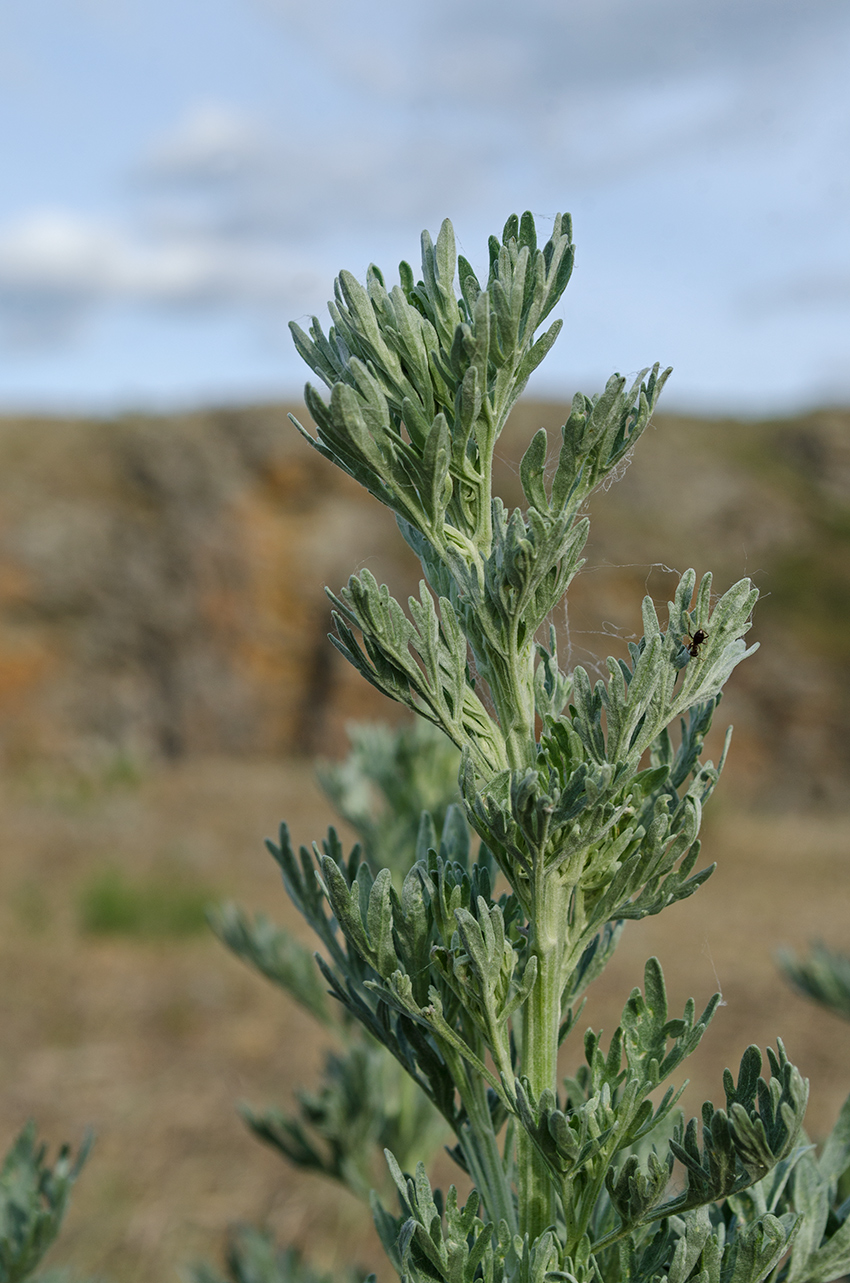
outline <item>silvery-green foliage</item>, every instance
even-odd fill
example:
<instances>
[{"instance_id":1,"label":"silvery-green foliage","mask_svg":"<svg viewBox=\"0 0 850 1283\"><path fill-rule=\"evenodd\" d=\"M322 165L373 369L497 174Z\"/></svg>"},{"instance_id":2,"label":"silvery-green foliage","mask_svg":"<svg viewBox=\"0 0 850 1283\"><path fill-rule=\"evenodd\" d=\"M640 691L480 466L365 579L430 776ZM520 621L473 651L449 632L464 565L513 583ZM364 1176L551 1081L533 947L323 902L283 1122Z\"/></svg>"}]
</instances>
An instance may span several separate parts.
<instances>
[{"instance_id":1,"label":"silvery-green foliage","mask_svg":"<svg viewBox=\"0 0 850 1283\"><path fill-rule=\"evenodd\" d=\"M276 1245L271 1235L249 1226L239 1226L231 1233L227 1249L224 1275L206 1263L198 1263L189 1270L188 1277L195 1283L332 1283L332 1276L311 1268L294 1248L281 1249ZM346 1275L333 1277L333 1283L363 1283L364 1276L353 1270Z\"/></svg>"},{"instance_id":2,"label":"silvery-green foliage","mask_svg":"<svg viewBox=\"0 0 850 1283\"><path fill-rule=\"evenodd\" d=\"M818 1157L810 1147L801 1147L799 1159L778 1188L774 1201L784 1203L799 1214L801 1223L788 1267L783 1276L787 1283L821 1283L850 1273L850 1096ZM816 942L802 957L786 950L779 954L779 964L785 975L799 991L840 1017L850 1019L850 958ZM764 1202L768 1195L759 1184L747 1193L750 1198Z\"/></svg>"},{"instance_id":3,"label":"silvery-green foliage","mask_svg":"<svg viewBox=\"0 0 850 1283\"><path fill-rule=\"evenodd\" d=\"M471 865L459 815L449 812L442 841L428 848L425 860L414 868L397 896L387 877L325 854L320 863L328 897L348 946L342 967L322 967L337 996L407 1067L459 1135L455 1157L475 1178L484 1198L498 1206L499 1190L483 1149L498 1117L512 1115L532 1138L562 1196L557 1210L565 1237L579 1245L590 1229L598 1253L621 1238L624 1225L639 1228L748 1188L794 1148L806 1096L805 1086L781 1049L768 1053L771 1074L767 1082L759 1076L761 1056L754 1047L745 1054L737 1082L726 1074L727 1110L703 1106L701 1145L696 1120L671 1140L664 1164L650 1156L645 1168L635 1161L632 1149L670 1115L680 1093L671 1088L654 1106L649 1097L695 1048L716 1008L717 994L699 1018L691 1001L680 1018L670 1019L661 969L654 958L647 965L643 992L634 990L606 1052L593 1032L585 1036L585 1065L567 1085L563 1099L550 1090L537 1097L525 1076L512 1080L508 1021L527 999L537 971L533 956L519 973L523 920L511 895L492 900L487 860ZM674 1157L684 1167L688 1184L681 1196L663 1199ZM581 995L580 981L570 988L571 1001ZM463 907L463 899L476 904L476 916ZM607 1185L608 1201L600 1201L601 1185ZM592 975L592 957L584 968L586 979ZM608 943L596 938L594 952ZM361 962L347 965L352 953Z\"/></svg>"},{"instance_id":4,"label":"silvery-green foliage","mask_svg":"<svg viewBox=\"0 0 850 1283\"><path fill-rule=\"evenodd\" d=\"M799 1215L800 1225L789 1261L781 1273L782 1283L824 1283L850 1273L850 1096L818 1156L811 1145L802 1144L790 1159L779 1165L770 1178L762 1181L732 1202L740 1215L746 1215L753 1209L787 1209ZM778 961L789 980L803 993L837 1015L850 1018L850 962L847 957L816 943L802 958L785 950Z\"/></svg>"},{"instance_id":5,"label":"silvery-green foliage","mask_svg":"<svg viewBox=\"0 0 850 1283\"><path fill-rule=\"evenodd\" d=\"M251 916L239 906L229 902L208 911L208 919L214 932L233 953L288 993L317 1020L326 1025L333 1025L333 1014L327 1001L326 987L316 969L312 953L286 929L277 925L262 914Z\"/></svg>"},{"instance_id":6,"label":"silvery-green foliage","mask_svg":"<svg viewBox=\"0 0 850 1283\"><path fill-rule=\"evenodd\" d=\"M850 1101L848 1097L832 1131L818 1153L802 1133L798 1145L764 1178L744 1191L730 1197L724 1207L725 1218L741 1225L752 1223L768 1213L781 1217L794 1216L797 1220L791 1253L774 1275L778 1283L825 1283L845 1276L850 1270Z\"/></svg>"},{"instance_id":7,"label":"silvery-green foliage","mask_svg":"<svg viewBox=\"0 0 850 1283\"><path fill-rule=\"evenodd\" d=\"M322 788L337 813L354 829L372 867L389 867L395 878L402 879L414 861L416 837L422 811L428 811L440 825L448 805L459 800L457 784L459 754L443 733L422 720L392 728L379 723L351 723L346 727L351 747L347 757L340 762L321 762L316 773Z\"/></svg>"},{"instance_id":8,"label":"silvery-green foliage","mask_svg":"<svg viewBox=\"0 0 850 1283\"><path fill-rule=\"evenodd\" d=\"M812 945L807 954L800 956L786 950L779 954L779 964L785 975L799 991L841 1017L850 1020L850 957L837 951L832 950L819 942Z\"/></svg>"},{"instance_id":9,"label":"silvery-green foliage","mask_svg":"<svg viewBox=\"0 0 850 1283\"><path fill-rule=\"evenodd\" d=\"M35 1122L30 1121L24 1128L7 1154L0 1170L0 1283L17 1283L33 1273L58 1234L72 1187L88 1154L90 1142L86 1141L73 1159L68 1146L63 1147L52 1166L45 1161L47 1146L37 1142Z\"/></svg>"},{"instance_id":10,"label":"silvery-green foliage","mask_svg":"<svg viewBox=\"0 0 850 1283\"><path fill-rule=\"evenodd\" d=\"M344 1184L353 1193L368 1202L371 1190L386 1185L386 1168L382 1158L385 1149L391 1149L407 1165L422 1153L431 1154L445 1138L445 1127L425 1097L379 1044L365 1036L353 1037L344 1051L327 1053L317 1089L297 1091L298 1115L289 1115L275 1108L259 1112L243 1104L239 1111L255 1135L301 1168L315 1170Z\"/></svg>"},{"instance_id":11,"label":"silvery-green foliage","mask_svg":"<svg viewBox=\"0 0 850 1283\"><path fill-rule=\"evenodd\" d=\"M388 1147L405 1163L434 1151L445 1138L445 1124L397 1063L358 1023L348 1020L341 1006L328 1000L327 985L316 965L313 952L291 933L260 914L252 916L235 904L223 904L208 915L215 933L235 954L286 992L327 1029L339 1049L327 1053L317 1089L297 1092L298 1113L241 1106L241 1114L255 1135L297 1166L318 1171L346 1185L356 1195L367 1200L371 1189L388 1186L383 1150ZM348 728L352 749L340 764L324 764L319 773L320 784L341 816L355 828L375 868L388 868L403 877L415 857L415 841L422 811L426 806L441 816L457 797L458 753L441 732L426 724L394 728L353 724ZM323 899L314 879L301 884L299 872L312 858L304 848L296 858L286 826L282 826L279 844L268 843L301 907L316 909ZM341 852L335 832L330 831L327 850Z\"/></svg>"},{"instance_id":12,"label":"silvery-green foliage","mask_svg":"<svg viewBox=\"0 0 850 1283\"><path fill-rule=\"evenodd\" d=\"M808 1088L778 1043L763 1077L759 1049L747 1049L737 1079L725 1074L725 1108L703 1105L701 1122L673 1119L679 1084L657 1095L702 1037L718 1001L670 1016L660 965L652 959L606 1047L592 1031L585 1036L585 1063L561 1088L556 1055L577 1024L583 991L610 958L625 921L658 913L696 891L712 870L698 867L700 818L722 768L703 758L703 745L725 682L743 657L756 593L748 579L715 597L710 576L684 572L662 619L649 597L643 603L643 636L595 682L583 667L562 670L551 630L546 643L538 636L583 563L588 498L628 456L645 429L669 371L646 370L631 383L615 374L598 397L576 396L557 443L538 431L519 465L526 507L509 512L492 492L492 457L507 414L557 335L558 321L536 336L566 287L574 258L569 219L558 215L547 243L539 247L533 218L526 213L490 240L490 270L484 284L456 251L450 222L422 242L422 280L402 263L399 284L388 290L380 270L370 267L365 286L343 272L337 282L328 335L315 319L308 335L293 325L297 349L329 390L327 401L309 384L304 395L318 432L307 440L390 508L424 569L419 591L404 607L364 568L333 598L337 647L372 684L441 729L461 752L461 807L450 806L441 825L423 813L413 865L400 885L335 838L296 859L285 836L275 851L288 892L320 939L320 967L334 997L404 1068L456 1133L452 1154L475 1186L462 1208L452 1187L444 1202L420 1164L411 1178L389 1157L401 1203L400 1218L376 1203L376 1223L393 1264L410 1283L562 1279L572 1283L759 1283L780 1268L801 1223L796 1211L768 1207L749 1217L726 1214L731 1201L790 1161L798 1147Z\"/></svg>"},{"instance_id":13,"label":"silvery-green foliage","mask_svg":"<svg viewBox=\"0 0 850 1283\"><path fill-rule=\"evenodd\" d=\"M555 1278L577 1283L760 1283L775 1273L795 1240L798 1218L792 1213L764 1213L751 1220L728 1224L717 1207L705 1207L663 1220L655 1233L622 1240L605 1250L593 1250L585 1238L572 1256L564 1256L557 1233L550 1229L530 1243L528 1236L512 1235L504 1221L496 1228L482 1216L476 1190L461 1209L453 1186L444 1204L439 1191L432 1190L423 1166L419 1164L414 1177L405 1176L388 1153L398 1189L401 1216L393 1217L375 1201L376 1222L382 1241L400 1276L414 1283L478 1283L542 1283Z\"/></svg>"},{"instance_id":14,"label":"silvery-green foliage","mask_svg":"<svg viewBox=\"0 0 850 1283\"><path fill-rule=\"evenodd\" d=\"M318 781L335 810L358 834L361 850L374 868L389 868L395 876L404 877L415 859L416 839L423 809L441 821L448 807L459 800L457 781L459 754L443 734L422 722L393 728L384 725L352 723L347 727L351 746L348 756L339 763L322 762L317 772ZM336 1025L338 1012L327 1002L327 988L316 968L313 953L288 931L261 914L251 916L238 906L227 902L209 913L214 932L234 953L288 993L323 1024ZM280 845L268 843L269 850L280 863L280 850L287 850L286 867L295 862L286 825L281 827Z\"/></svg>"}]
</instances>

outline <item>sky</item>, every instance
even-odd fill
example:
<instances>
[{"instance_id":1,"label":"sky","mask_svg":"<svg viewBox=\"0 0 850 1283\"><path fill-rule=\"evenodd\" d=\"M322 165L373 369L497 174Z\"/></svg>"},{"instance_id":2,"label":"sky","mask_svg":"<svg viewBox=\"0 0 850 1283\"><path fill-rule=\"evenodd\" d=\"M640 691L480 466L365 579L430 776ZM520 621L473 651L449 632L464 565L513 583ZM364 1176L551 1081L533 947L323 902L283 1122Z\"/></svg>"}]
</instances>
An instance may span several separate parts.
<instances>
[{"instance_id":1,"label":"sky","mask_svg":"<svg viewBox=\"0 0 850 1283\"><path fill-rule=\"evenodd\" d=\"M372 260L394 281L401 257L417 263L420 232L451 216L462 253L486 274L486 242L512 212L532 209L544 233L559 210L573 213L577 251L574 277L559 308L564 332L528 391L544 397L597 392L611 372L633 373L657 360L675 367L664 398L668 407L707 413L772 414L850 401L850 8L846 0L523 0L522 6L501 0L234 0L6 0L0 12L0 112L4 180L0 187L0 410L96 412L266 400L298 394L309 372L294 352L286 322L321 317L340 268L362 275Z\"/></svg>"}]
</instances>

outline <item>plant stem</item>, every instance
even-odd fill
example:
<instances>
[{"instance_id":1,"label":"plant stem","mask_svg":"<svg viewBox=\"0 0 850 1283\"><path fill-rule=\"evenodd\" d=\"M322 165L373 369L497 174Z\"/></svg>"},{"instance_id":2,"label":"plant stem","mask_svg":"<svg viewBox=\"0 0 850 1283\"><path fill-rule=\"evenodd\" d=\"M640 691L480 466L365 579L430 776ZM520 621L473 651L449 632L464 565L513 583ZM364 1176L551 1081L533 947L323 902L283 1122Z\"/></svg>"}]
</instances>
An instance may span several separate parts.
<instances>
[{"instance_id":1,"label":"plant stem","mask_svg":"<svg viewBox=\"0 0 850 1283\"><path fill-rule=\"evenodd\" d=\"M516 1209L512 1192L505 1171L497 1140L489 1115L489 1109L485 1102L486 1120L478 1110L471 1126L460 1138L462 1149L474 1183L482 1198L488 1215L497 1226L503 1220L513 1234L518 1228Z\"/></svg>"},{"instance_id":2,"label":"plant stem","mask_svg":"<svg viewBox=\"0 0 850 1283\"><path fill-rule=\"evenodd\" d=\"M454 1050L444 1045L442 1050L451 1071L468 1118L468 1123L457 1134L467 1167L488 1214L496 1225L505 1220L513 1234L517 1229L517 1215L513 1194L493 1126L487 1095L487 1084L476 1075Z\"/></svg>"},{"instance_id":3,"label":"plant stem","mask_svg":"<svg viewBox=\"0 0 850 1283\"><path fill-rule=\"evenodd\" d=\"M538 965L537 979L523 1011L522 1056L523 1071L536 1101L545 1089L556 1091L558 1042L561 1001L561 972L563 923L566 915L559 912L561 898L552 879L545 879L541 872L537 879L538 887L534 898L537 909L533 949ZM550 1171L528 1134L520 1130L517 1140L517 1161L520 1217L520 1233L528 1234L533 1242L554 1222L554 1192Z\"/></svg>"},{"instance_id":4,"label":"plant stem","mask_svg":"<svg viewBox=\"0 0 850 1283\"><path fill-rule=\"evenodd\" d=\"M500 656L499 665L491 671L491 693L505 740L506 751L511 770L524 772L534 766L537 754L535 727L534 654L531 646L520 647L515 637L511 637L508 652Z\"/></svg>"}]
</instances>

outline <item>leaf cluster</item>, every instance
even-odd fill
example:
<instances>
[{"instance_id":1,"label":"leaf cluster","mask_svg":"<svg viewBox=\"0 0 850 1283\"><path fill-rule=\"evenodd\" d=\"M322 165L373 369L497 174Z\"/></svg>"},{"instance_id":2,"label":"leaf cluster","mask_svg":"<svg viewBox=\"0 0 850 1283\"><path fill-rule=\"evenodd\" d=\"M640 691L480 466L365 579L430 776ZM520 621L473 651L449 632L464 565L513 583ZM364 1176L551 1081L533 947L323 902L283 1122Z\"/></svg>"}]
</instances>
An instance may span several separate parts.
<instances>
[{"instance_id":1,"label":"leaf cluster","mask_svg":"<svg viewBox=\"0 0 850 1283\"><path fill-rule=\"evenodd\" d=\"M500 243L491 237L489 277L484 290L469 263L456 256L453 226L445 219L435 244L427 233L422 234L422 279L417 284L408 263L400 266L400 284L387 291L381 271L370 266L365 287L348 272L340 273L329 309L333 324L326 338L316 317L307 336L295 323L290 327L299 353L332 392L328 405L309 384L304 397L320 433L310 444L347 471L435 547L453 541L461 556L465 542L489 522L492 456L498 433L531 373L550 349L562 325L558 320L536 341L534 331L556 305L570 277L574 255L569 217L557 216L550 240L539 249L532 216L509 220ZM459 271L462 296L456 297L453 285Z\"/></svg>"},{"instance_id":2,"label":"leaf cluster","mask_svg":"<svg viewBox=\"0 0 850 1283\"><path fill-rule=\"evenodd\" d=\"M805 955L799 956L785 950L779 954L779 964L786 977L797 990L837 1015L850 1020L850 956L830 949L821 942L815 942Z\"/></svg>"},{"instance_id":3,"label":"leaf cluster","mask_svg":"<svg viewBox=\"0 0 850 1283\"><path fill-rule=\"evenodd\" d=\"M436 1148L444 1136L444 1128L423 1094L415 1090L390 1056L369 1037L353 1037L343 1052L328 1052L316 1090L299 1089L296 1094L298 1113L293 1116L275 1107L257 1111L243 1103L239 1111L254 1135L301 1169L316 1171L340 1183L366 1202L372 1190L384 1184L385 1167L378 1157L389 1147L405 1164Z\"/></svg>"},{"instance_id":4,"label":"leaf cluster","mask_svg":"<svg viewBox=\"0 0 850 1283\"><path fill-rule=\"evenodd\" d=\"M196 1263L187 1274L193 1283L365 1283L373 1281L375 1276L366 1276L352 1269L340 1277L320 1272L312 1268L295 1248L279 1249L270 1234L250 1226L240 1225L231 1231L227 1245L224 1274L206 1263Z\"/></svg>"},{"instance_id":5,"label":"leaf cluster","mask_svg":"<svg viewBox=\"0 0 850 1283\"><path fill-rule=\"evenodd\" d=\"M585 1238L572 1256L564 1258L555 1231L548 1231L534 1241L514 1234L503 1221L497 1228L477 1217L480 1202L474 1189L464 1208L459 1207L455 1187L451 1187L444 1206L440 1191L432 1190L421 1164L414 1177L404 1176L388 1155L398 1186L401 1215L395 1218L377 1206L376 1221L383 1244L401 1278L417 1283L545 1283L549 1280L564 1280L568 1283L709 1283L760 1283L775 1276L794 1240L799 1221L793 1212L764 1212L751 1219L725 1219L717 1208L703 1208L663 1220L658 1228L641 1239L624 1240L603 1252L595 1251Z\"/></svg>"},{"instance_id":6,"label":"leaf cluster","mask_svg":"<svg viewBox=\"0 0 850 1283\"><path fill-rule=\"evenodd\" d=\"M239 958L283 990L324 1027L336 1046L328 1052L316 1089L297 1092L295 1113L276 1107L256 1109L243 1103L239 1112L256 1137L278 1151L288 1162L338 1181L360 1198L367 1199L371 1189L387 1185L383 1149L390 1148L404 1164L434 1150L444 1137L445 1127L426 1096L417 1090L400 1064L337 1003L328 1001L327 983L316 965L315 953L291 932L260 914L252 915L233 903L221 905L207 915L217 936ZM364 849L370 851L373 864L404 876L415 857L415 841L424 802L442 817L457 796L457 753L440 732L424 723L398 727L352 724L348 729L352 749L342 763L324 763L317 772L321 786L342 817L357 830L362 842L351 860L358 865ZM279 844L268 844L315 927L313 913L322 897L314 877L304 871L313 867L309 850L293 851L287 827L282 825ZM330 833L325 850L343 857L335 832ZM333 924L325 922L323 938L337 936Z\"/></svg>"},{"instance_id":7,"label":"leaf cluster","mask_svg":"<svg viewBox=\"0 0 850 1283\"><path fill-rule=\"evenodd\" d=\"M63 1146L52 1166L46 1162L47 1145L37 1142L35 1122L29 1121L7 1154L0 1170L0 1283L18 1283L33 1273L58 1234L72 1187L88 1155L91 1142L88 1138L73 1158L69 1146Z\"/></svg>"},{"instance_id":8,"label":"leaf cluster","mask_svg":"<svg viewBox=\"0 0 850 1283\"><path fill-rule=\"evenodd\" d=\"M349 723L346 728L351 750L341 762L319 762L316 778L337 814L355 830L367 860L376 868L389 867L397 883L406 875L415 857L416 839L422 811L429 811L438 827L442 825L448 804L459 801L457 784L460 755L448 739L428 722L420 720L392 728L381 723Z\"/></svg>"}]
</instances>

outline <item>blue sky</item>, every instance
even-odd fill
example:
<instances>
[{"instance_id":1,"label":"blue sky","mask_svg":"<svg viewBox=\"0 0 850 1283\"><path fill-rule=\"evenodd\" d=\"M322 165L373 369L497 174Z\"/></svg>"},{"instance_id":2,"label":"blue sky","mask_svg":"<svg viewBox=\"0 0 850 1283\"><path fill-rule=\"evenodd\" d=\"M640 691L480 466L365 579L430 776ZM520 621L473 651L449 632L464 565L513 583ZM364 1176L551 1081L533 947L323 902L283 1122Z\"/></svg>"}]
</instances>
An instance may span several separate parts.
<instances>
[{"instance_id":1,"label":"blue sky","mask_svg":"<svg viewBox=\"0 0 850 1283\"><path fill-rule=\"evenodd\" d=\"M373 259L391 276L400 257L416 260L420 231L452 216L463 252L476 265L486 262L486 239L513 210L533 209L544 223L563 208L574 213L578 265L561 309L565 331L530 389L542 396L596 390L613 370L632 372L656 360L675 366L666 403L705 412L769 413L850 400L850 9L847 0L523 0L431 0L429 6L386 0L6 0L0 20L0 100L5 174L0 194L0 408L98 410L254 400L297 393L306 375L291 347L285 322L321 314L341 266L360 274Z\"/></svg>"}]
</instances>

